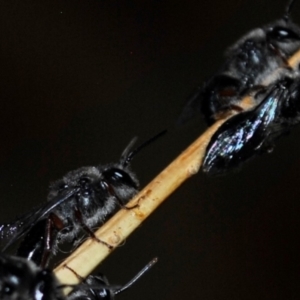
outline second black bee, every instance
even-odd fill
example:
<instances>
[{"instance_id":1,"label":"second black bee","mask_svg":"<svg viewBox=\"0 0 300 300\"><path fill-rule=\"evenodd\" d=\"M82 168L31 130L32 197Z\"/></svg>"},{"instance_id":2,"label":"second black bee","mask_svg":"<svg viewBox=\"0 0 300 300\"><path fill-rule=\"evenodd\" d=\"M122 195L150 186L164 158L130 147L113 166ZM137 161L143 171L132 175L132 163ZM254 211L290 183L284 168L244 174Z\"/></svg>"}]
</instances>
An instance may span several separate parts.
<instances>
[{"instance_id":1,"label":"second black bee","mask_svg":"<svg viewBox=\"0 0 300 300\"><path fill-rule=\"evenodd\" d=\"M258 154L270 151L274 146L274 141L279 137L289 131L291 127L300 122L300 96L299 92L300 80L298 65L294 69L287 60L300 49L300 27L290 20L290 11L295 0L289 2L284 15L281 19L260 28L252 30L236 42L226 53L226 61L215 75L210 79L190 98L183 114L183 118L198 111L202 112L208 125L212 124L218 120L233 115L228 121L223 124L213 136L207 148L203 164L203 171L212 174L220 174L240 166L244 162Z\"/></svg>"},{"instance_id":2,"label":"second black bee","mask_svg":"<svg viewBox=\"0 0 300 300\"><path fill-rule=\"evenodd\" d=\"M54 274L51 270L41 268L37 266L31 261L19 257L4 255L0 255L0 299L5 300L114 300L116 295L126 290L130 287L146 272L157 262L157 257L151 261L136 275L126 284L120 287L110 285L104 275L99 275L95 276L91 275L80 284L72 286L75 290L65 297L62 292L62 287L66 287L70 286L60 285Z\"/></svg>"},{"instance_id":3,"label":"second black bee","mask_svg":"<svg viewBox=\"0 0 300 300\"><path fill-rule=\"evenodd\" d=\"M24 236L17 251L17 255L32 260L38 265L43 267L47 266L51 255L56 253L58 249L58 245L63 242L75 242L81 235L82 231L112 249L110 245L96 238L93 232L94 228L100 225L119 208L130 209L126 207L127 202L137 193L139 185L136 175L130 169L130 163L135 154L147 145L166 132L162 132L139 147L131 151L130 150L135 140L132 141L124 151L119 162L100 166L84 167L68 173L61 179L55 182L51 185L47 203L39 208L32 211L15 221L6 224L0 225L0 239L10 239L3 249L4 251L11 245L19 239Z\"/></svg>"}]
</instances>

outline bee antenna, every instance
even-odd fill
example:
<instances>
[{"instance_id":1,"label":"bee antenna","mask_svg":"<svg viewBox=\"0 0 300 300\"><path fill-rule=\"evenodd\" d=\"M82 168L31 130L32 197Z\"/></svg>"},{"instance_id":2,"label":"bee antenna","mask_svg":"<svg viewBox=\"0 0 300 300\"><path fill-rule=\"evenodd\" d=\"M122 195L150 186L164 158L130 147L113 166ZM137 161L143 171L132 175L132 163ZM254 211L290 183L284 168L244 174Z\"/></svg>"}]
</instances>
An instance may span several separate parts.
<instances>
[{"instance_id":1,"label":"bee antenna","mask_svg":"<svg viewBox=\"0 0 300 300\"><path fill-rule=\"evenodd\" d=\"M74 270L67 265L65 263L64 268L65 268L72 272L77 278L81 282L77 284L63 284L59 285L56 287L57 289L72 288L75 290L73 291L82 290L96 290L103 289L110 290L114 293L115 290L117 290L121 289L120 285L110 285L105 283L101 284L97 283L98 284L88 284L83 277L82 277ZM93 277L97 278L97 276L93 276L91 275L88 277Z\"/></svg>"},{"instance_id":2,"label":"bee antenna","mask_svg":"<svg viewBox=\"0 0 300 300\"><path fill-rule=\"evenodd\" d=\"M153 259L140 271L127 283L121 288L120 288L115 291L115 294L118 294L124 291L133 285L140 277L157 263L158 259L157 257Z\"/></svg>"},{"instance_id":3,"label":"bee antenna","mask_svg":"<svg viewBox=\"0 0 300 300\"><path fill-rule=\"evenodd\" d=\"M167 130L163 130L163 131L151 138L133 150L131 152L130 150L137 139L137 137L135 137L131 140L129 144L122 153L120 162L124 167L128 165L135 155L142 149L150 144L157 139L163 135L167 132Z\"/></svg>"},{"instance_id":4,"label":"bee antenna","mask_svg":"<svg viewBox=\"0 0 300 300\"><path fill-rule=\"evenodd\" d=\"M284 22L288 22L290 19L290 13L295 2L295 0L290 0L286 8L285 13L283 17L283 19L286 21Z\"/></svg>"},{"instance_id":5,"label":"bee antenna","mask_svg":"<svg viewBox=\"0 0 300 300\"><path fill-rule=\"evenodd\" d=\"M56 289L60 289L71 288L75 291L80 290L97 290L104 289L112 291L114 294L115 292L115 290L121 290L120 285L114 285L98 284L94 284L94 285L80 282L82 283L74 284L63 284L56 286Z\"/></svg>"}]
</instances>

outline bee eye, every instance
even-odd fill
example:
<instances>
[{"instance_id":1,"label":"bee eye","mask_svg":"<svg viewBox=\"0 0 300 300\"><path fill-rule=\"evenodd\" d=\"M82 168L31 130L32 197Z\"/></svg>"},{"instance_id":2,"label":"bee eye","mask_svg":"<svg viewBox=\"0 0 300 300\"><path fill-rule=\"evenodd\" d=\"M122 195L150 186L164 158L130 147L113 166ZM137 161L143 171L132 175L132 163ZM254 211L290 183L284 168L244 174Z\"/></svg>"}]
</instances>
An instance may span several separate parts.
<instances>
[{"instance_id":1,"label":"bee eye","mask_svg":"<svg viewBox=\"0 0 300 300\"><path fill-rule=\"evenodd\" d=\"M103 172L102 175L104 179L113 184L121 184L131 186L135 188L137 188L137 185L132 178L128 173L120 169L116 168L110 168Z\"/></svg>"},{"instance_id":2,"label":"bee eye","mask_svg":"<svg viewBox=\"0 0 300 300\"><path fill-rule=\"evenodd\" d=\"M123 178L123 176L120 172L116 171L112 174L112 177L116 178L114 179L119 179Z\"/></svg>"},{"instance_id":3,"label":"bee eye","mask_svg":"<svg viewBox=\"0 0 300 300\"><path fill-rule=\"evenodd\" d=\"M108 180L116 181L116 182L124 180L125 177L128 176L125 172L119 169L115 168L111 168L103 172L103 177L107 179Z\"/></svg>"},{"instance_id":4,"label":"bee eye","mask_svg":"<svg viewBox=\"0 0 300 300\"><path fill-rule=\"evenodd\" d=\"M300 40L300 36L298 34L291 30L290 29L278 26L273 28L267 33L268 38L282 42L288 42L291 40Z\"/></svg>"}]
</instances>

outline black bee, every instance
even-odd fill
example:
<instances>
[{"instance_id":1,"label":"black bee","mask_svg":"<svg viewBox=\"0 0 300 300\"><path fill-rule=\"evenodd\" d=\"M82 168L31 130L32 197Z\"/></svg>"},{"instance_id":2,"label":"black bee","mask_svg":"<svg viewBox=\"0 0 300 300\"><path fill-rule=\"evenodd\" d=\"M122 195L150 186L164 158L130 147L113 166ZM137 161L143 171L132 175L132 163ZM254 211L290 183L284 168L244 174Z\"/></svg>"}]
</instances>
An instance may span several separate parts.
<instances>
[{"instance_id":1,"label":"black bee","mask_svg":"<svg viewBox=\"0 0 300 300\"><path fill-rule=\"evenodd\" d=\"M11 245L20 238L25 235L18 248L17 255L32 260L38 265L43 267L47 266L51 255L56 253L58 249L58 244L62 242L75 242L83 231L87 233L91 236L111 249L112 246L96 238L93 232L94 228L100 225L119 208L131 209L125 206L128 201L137 193L139 187L139 183L136 176L130 169L130 162L136 153L165 132L162 132L132 151L130 149L135 141L135 138L122 153L120 162L92 167L84 167L68 173L61 179L51 184L48 196L48 202L44 205L32 211L13 222L7 223L0 226L0 238L5 239L10 239L2 251L4 251Z\"/></svg>"},{"instance_id":2,"label":"black bee","mask_svg":"<svg viewBox=\"0 0 300 300\"><path fill-rule=\"evenodd\" d=\"M69 285L60 285L54 274L51 270L41 268L37 266L31 261L19 257L4 255L0 255L0 299L5 300L102 300L111 300L115 299L115 295L119 294L127 289L157 262L157 259L154 259L150 262L135 276L128 283L121 287L117 286L111 286L105 277L101 275L93 276L91 275L86 278L83 283L73 286L74 290L68 296L64 296L62 292L62 288L71 286Z\"/></svg>"},{"instance_id":3,"label":"black bee","mask_svg":"<svg viewBox=\"0 0 300 300\"><path fill-rule=\"evenodd\" d=\"M4 255L0 255L0 299L5 300L35 300L39 299L48 300L61 300L65 299L60 289L57 289L58 283L51 270L43 270L37 266L32 262L22 258Z\"/></svg>"},{"instance_id":4,"label":"black bee","mask_svg":"<svg viewBox=\"0 0 300 300\"><path fill-rule=\"evenodd\" d=\"M290 20L290 10L295 0L291 0L288 5L283 18L265 26L252 30L240 39L227 51L225 63L213 77L204 84L190 99L183 113L183 118L200 110L203 114L208 125L212 125L215 121L234 114L228 121L223 124L213 136L207 148L203 164L203 171L212 174L222 173L239 166L245 161L256 155L272 149L274 140L289 130L290 126L299 123L298 87L300 78L298 70L293 70L287 60L300 49L300 27Z\"/></svg>"}]
</instances>

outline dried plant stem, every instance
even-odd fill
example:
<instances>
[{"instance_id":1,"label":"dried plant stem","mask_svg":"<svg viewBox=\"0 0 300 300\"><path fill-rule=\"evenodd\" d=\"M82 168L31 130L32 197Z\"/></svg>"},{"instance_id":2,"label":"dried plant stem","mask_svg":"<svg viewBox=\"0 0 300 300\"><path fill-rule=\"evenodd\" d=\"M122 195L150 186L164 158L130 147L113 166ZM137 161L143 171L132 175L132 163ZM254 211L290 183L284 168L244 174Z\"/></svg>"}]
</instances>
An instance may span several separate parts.
<instances>
[{"instance_id":1,"label":"dried plant stem","mask_svg":"<svg viewBox=\"0 0 300 300\"><path fill-rule=\"evenodd\" d=\"M187 179L191 176L197 173L201 165L207 144L214 133L225 120L220 120L213 125L192 144L133 199L128 203L127 207L133 207L137 204L137 207L129 210L122 209L116 214L95 233L100 240L112 245L114 249L124 242L125 239L174 191ZM76 271L80 276L85 277L91 273L95 267L109 255L111 251L107 246L98 242L93 239L89 239L84 243L62 263L55 269L56 275L62 284L74 284L78 283L78 279L71 271L64 267L66 265ZM289 61L290 65L295 68L299 65L300 59L300 50Z\"/></svg>"}]
</instances>

